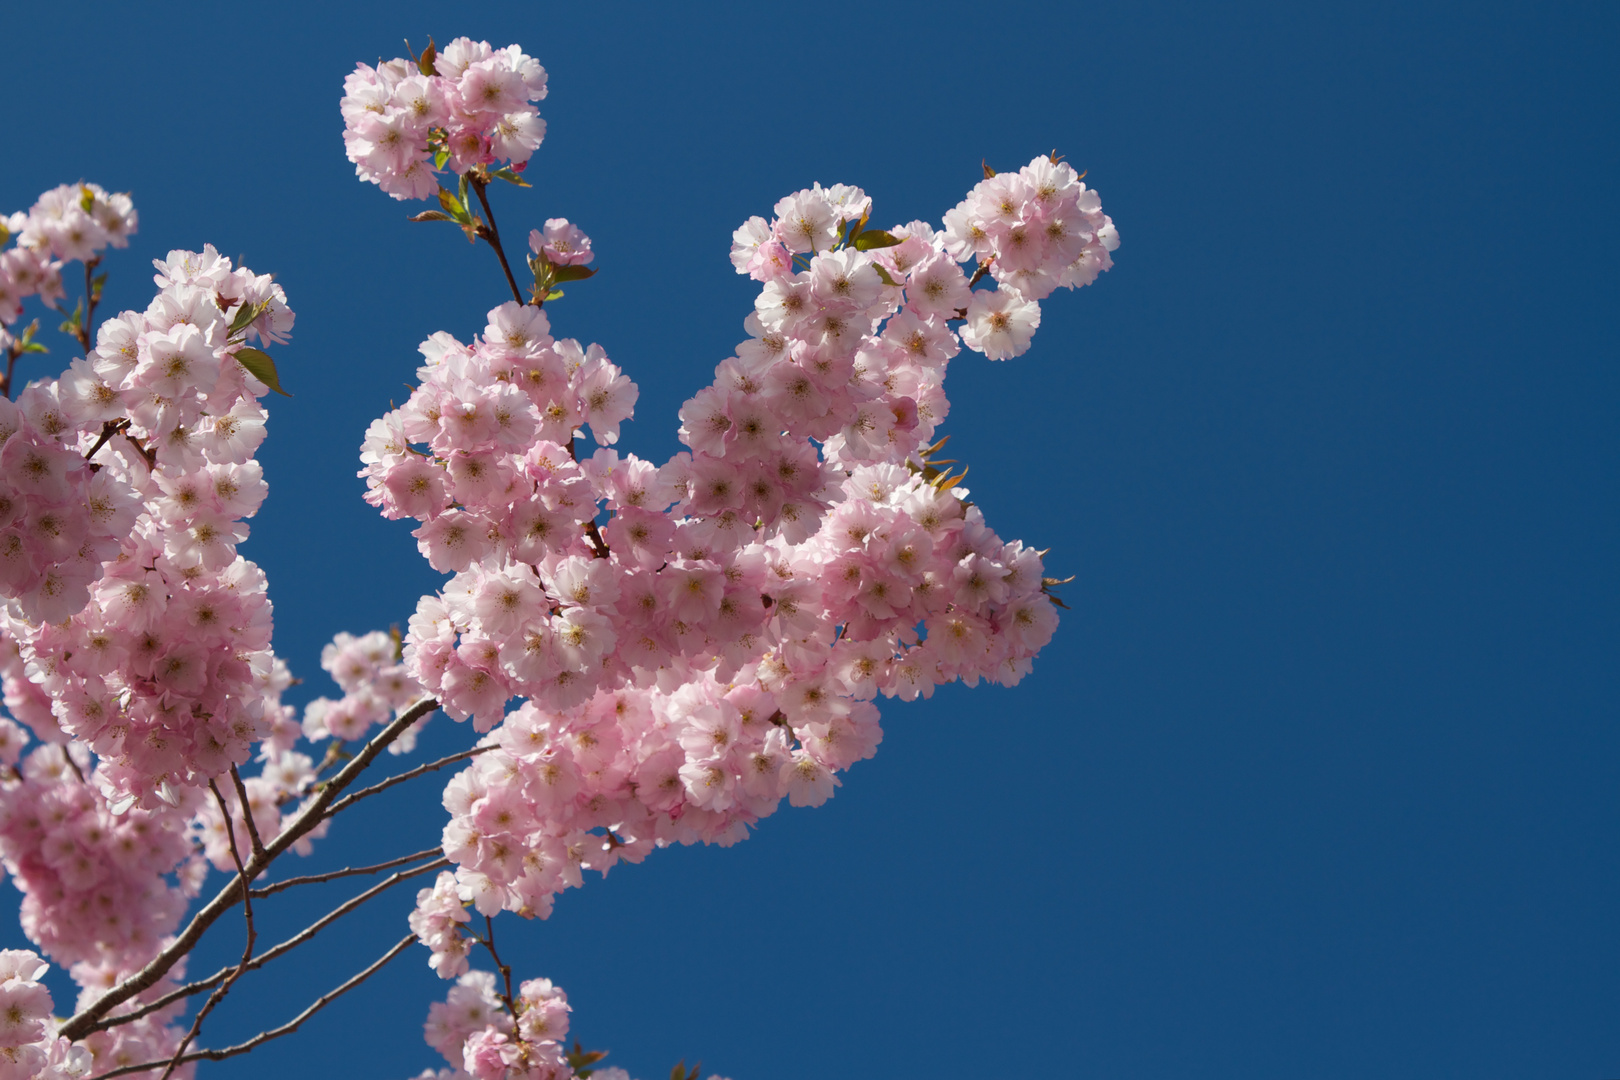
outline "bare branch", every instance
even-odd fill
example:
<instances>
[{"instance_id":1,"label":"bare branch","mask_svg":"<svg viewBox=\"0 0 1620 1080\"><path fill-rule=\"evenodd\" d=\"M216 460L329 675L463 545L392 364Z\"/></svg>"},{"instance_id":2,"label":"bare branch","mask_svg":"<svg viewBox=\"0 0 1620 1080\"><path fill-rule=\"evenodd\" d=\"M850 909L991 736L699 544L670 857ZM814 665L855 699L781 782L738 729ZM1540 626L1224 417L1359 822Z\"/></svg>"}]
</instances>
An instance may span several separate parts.
<instances>
[{"instance_id":1,"label":"bare branch","mask_svg":"<svg viewBox=\"0 0 1620 1080\"><path fill-rule=\"evenodd\" d=\"M354 868L346 867L340 870L291 878L251 891L250 895L256 898L262 898L299 885L322 883L346 877L374 873L440 854L441 847L432 848L377 864Z\"/></svg>"},{"instance_id":2,"label":"bare branch","mask_svg":"<svg viewBox=\"0 0 1620 1080\"><path fill-rule=\"evenodd\" d=\"M265 850L250 809L248 795L243 781L235 764L231 764L230 773L238 796L241 809L255 859L264 857Z\"/></svg>"},{"instance_id":3,"label":"bare branch","mask_svg":"<svg viewBox=\"0 0 1620 1080\"><path fill-rule=\"evenodd\" d=\"M364 789L350 794L337 802L327 812L327 817L334 816L350 805L405 781L496 748L492 744L474 747L445 757L434 762L421 765Z\"/></svg>"},{"instance_id":4,"label":"bare branch","mask_svg":"<svg viewBox=\"0 0 1620 1080\"><path fill-rule=\"evenodd\" d=\"M75 1041L87 1035L94 1024L114 1008L159 982L181 957L189 953L203 933L246 893L245 882L241 876L223 889L195 915L175 941L138 972L127 978L65 1023L58 1034ZM325 819L327 809L350 783L389 745L410 727L439 706L435 698L425 698L399 716L364 747L351 761L320 789L318 793L266 847L264 857L256 857L248 864L245 881L255 879L271 862Z\"/></svg>"},{"instance_id":5,"label":"bare branch","mask_svg":"<svg viewBox=\"0 0 1620 1080\"><path fill-rule=\"evenodd\" d=\"M295 1032L302 1024L332 1001L365 981L416 940L413 934L404 937L385 954L367 968L319 998L295 1018L280 1027L261 1032L242 1043L218 1050L200 1050L178 1057L178 1063L202 1060L220 1060L246 1053L271 1040ZM98 1075L92 1080L108 1080L117 1076L154 1069L165 1065L164 1061L152 1061L138 1064L123 1066Z\"/></svg>"},{"instance_id":6,"label":"bare branch","mask_svg":"<svg viewBox=\"0 0 1620 1080\"><path fill-rule=\"evenodd\" d=\"M450 865L450 861L442 856L432 862L394 875L370 889L346 902L292 937L268 949L245 966L244 972L254 971L311 939L323 928L401 881ZM184 985L132 1011L101 1019L89 1028L90 1032L111 1029L162 1009L176 1001L204 991L230 977L235 968L228 966L203 979ZM439 853L437 848L385 865L389 866ZM261 895L258 890L251 895Z\"/></svg>"},{"instance_id":7,"label":"bare branch","mask_svg":"<svg viewBox=\"0 0 1620 1080\"><path fill-rule=\"evenodd\" d=\"M510 1015L515 1019L517 1015L514 998L512 993L511 972L510 966L502 962L496 950L494 939L492 917L486 914L486 934L482 941L504 979L505 994L501 997Z\"/></svg>"},{"instance_id":8,"label":"bare branch","mask_svg":"<svg viewBox=\"0 0 1620 1080\"><path fill-rule=\"evenodd\" d=\"M213 992L199 1011L186 1034L181 1040L158 1080L168 1080L178 1066L186 1049L199 1035L205 1019L224 998L234 984L242 975L251 959L256 938L251 901L245 897L243 902L246 924L246 939L242 958L231 973ZM238 880L243 890L247 890L250 882L240 854L229 809L216 783L211 779L208 785L219 807L227 833L231 854L238 873ZM243 791L240 809L248 821L249 809ZM241 780L237 777L238 789L241 793ZM231 773L236 777L234 765Z\"/></svg>"}]
</instances>

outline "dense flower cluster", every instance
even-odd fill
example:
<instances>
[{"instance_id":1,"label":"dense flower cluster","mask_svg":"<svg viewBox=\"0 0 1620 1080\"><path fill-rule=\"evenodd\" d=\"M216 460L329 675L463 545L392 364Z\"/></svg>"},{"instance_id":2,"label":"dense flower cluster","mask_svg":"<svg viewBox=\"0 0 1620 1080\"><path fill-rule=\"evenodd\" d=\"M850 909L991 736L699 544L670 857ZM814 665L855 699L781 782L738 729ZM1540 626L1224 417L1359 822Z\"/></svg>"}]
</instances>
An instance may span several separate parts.
<instances>
[{"instance_id":1,"label":"dense flower cluster","mask_svg":"<svg viewBox=\"0 0 1620 1080\"><path fill-rule=\"evenodd\" d=\"M312 741L333 737L342 740L362 740L371 726L383 724L424 696L423 689L400 661L398 639L385 631L373 631L359 637L341 632L322 650L321 665L345 693L342 699L316 698L306 706L301 734ZM416 735L426 722L426 717L388 747L391 753L404 753L414 748Z\"/></svg>"},{"instance_id":2,"label":"dense flower cluster","mask_svg":"<svg viewBox=\"0 0 1620 1080\"><path fill-rule=\"evenodd\" d=\"M160 292L144 313L126 312L101 326L95 349L56 380L32 384L18 398L17 413L37 418L33 429L51 431L69 454L38 454L41 491L81 479L89 490L82 526L59 528L61 550L36 541L65 585L46 621L36 621L25 604L0 609L0 628L17 644L29 679L49 697L59 729L86 742L107 764L97 773L117 802L179 802L179 792L248 759L251 744L268 733L265 694L272 676L271 613L263 572L235 552L267 490L254 453L264 436L265 412L256 400L269 390L236 357L249 341L282 342L294 319L281 290L270 278L237 268L208 246L202 253L176 251L157 264ZM78 471L51 471L71 456Z\"/></svg>"},{"instance_id":3,"label":"dense flower cluster","mask_svg":"<svg viewBox=\"0 0 1620 1080\"><path fill-rule=\"evenodd\" d=\"M128 193L109 193L94 183L61 185L42 194L30 210L0 217L0 324L10 324L20 316L24 299L37 294L47 304L64 297L61 274L65 261L92 262L106 246L127 247L128 237L137 230L138 217ZM13 237L16 245L6 246Z\"/></svg>"},{"instance_id":4,"label":"dense flower cluster","mask_svg":"<svg viewBox=\"0 0 1620 1080\"><path fill-rule=\"evenodd\" d=\"M41 980L50 967L29 950L0 950L0 1080L82 1080L122 1065L161 1059L173 1054L182 1035L173 1023L179 1004L149 1013L120 1027L96 1033L78 1044L56 1035L52 996ZM194 1065L189 1063L176 1069L172 1076L187 1080L193 1075ZM153 997L173 987L166 980L142 997Z\"/></svg>"},{"instance_id":5,"label":"dense flower cluster","mask_svg":"<svg viewBox=\"0 0 1620 1080\"><path fill-rule=\"evenodd\" d=\"M580 460L575 445L587 425L599 444L615 443L637 392L597 348L554 339L539 308L510 302L491 312L483 335L466 345L440 332L424 343L420 385L405 404L373 424L361 453L369 500L389 517L418 519L417 543L434 568L455 574L440 595L422 598L406 639L406 667L455 719L471 719L495 744L447 785L445 847L458 869L422 895L414 925L445 978L465 971L467 945L455 900L542 917L585 868L603 871L668 843L734 842L782 801L815 806L831 795L838 772L873 753L881 736L874 696L923 697L944 681L1017 683L1056 626L1038 552L998 539L953 479L930 463L935 430L948 408L942 376L963 341L997 359L1024 351L1039 311L1023 290L1050 279L1083 285L1078 264L1105 261L1113 230L1068 167L1045 159L969 196L959 229L986 237L981 251L919 221L886 232L866 231L872 201L855 187L810 188L780 201L773 222L755 218L738 230L732 261L763 284L744 342L681 412L684 452L660 467L606 447ZM973 216L996 198L1017 202L1001 215L1040 238L1022 246L995 222ZM1002 260L1023 262L978 291L958 263L975 255L993 276ZM562 233L558 220L530 238L537 249Z\"/></svg>"},{"instance_id":6,"label":"dense flower cluster","mask_svg":"<svg viewBox=\"0 0 1620 1080\"><path fill-rule=\"evenodd\" d=\"M371 67L362 63L346 79L342 105L347 153L361 179L375 183L398 200L428 198L439 189L437 170L447 166L458 174L504 161L521 169L542 141L546 126L532 102L546 97L546 70L515 45L495 51L489 44L458 37L434 56L431 51L418 61L396 59Z\"/></svg>"},{"instance_id":7,"label":"dense flower cluster","mask_svg":"<svg viewBox=\"0 0 1620 1080\"><path fill-rule=\"evenodd\" d=\"M575 1075L567 1060L564 1039L568 1030L570 1010L564 992L546 979L526 980L512 1000L515 1019L497 993L495 976L487 971L472 971L461 975L445 1001L432 1004L425 1028L425 1039L454 1066L437 1074L429 1069L422 1077L490 1080L564 1080Z\"/></svg>"}]
</instances>

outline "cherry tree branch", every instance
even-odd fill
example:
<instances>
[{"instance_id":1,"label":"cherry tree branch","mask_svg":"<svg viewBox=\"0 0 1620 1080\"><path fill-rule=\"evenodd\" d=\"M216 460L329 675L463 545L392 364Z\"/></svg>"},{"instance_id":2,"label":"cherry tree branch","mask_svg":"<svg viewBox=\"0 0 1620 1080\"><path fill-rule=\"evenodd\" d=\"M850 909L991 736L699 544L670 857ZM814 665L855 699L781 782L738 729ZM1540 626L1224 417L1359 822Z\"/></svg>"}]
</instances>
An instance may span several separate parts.
<instances>
[{"instance_id":1,"label":"cherry tree branch","mask_svg":"<svg viewBox=\"0 0 1620 1080\"><path fill-rule=\"evenodd\" d=\"M449 860L442 856L431 863L398 873L341 905L290 938L268 949L245 966L244 972L255 971L282 955L312 939L321 929L400 882L450 865ZM104 1018L91 1027L92 1032L117 1027L159 1010L177 1001L204 991L230 977L235 968L227 966L208 977L182 986L130 1012ZM401 861L413 861L427 855L438 854L438 848L385 864L394 865ZM261 891L255 890L250 895L261 895ZM327 877L317 874L312 880Z\"/></svg>"},{"instance_id":2,"label":"cherry tree branch","mask_svg":"<svg viewBox=\"0 0 1620 1080\"><path fill-rule=\"evenodd\" d=\"M476 193L485 213L488 227L478 231L489 242L497 255L515 299L521 306L525 302L511 269L501 243L497 227L490 204L485 193L487 182L478 179L470 172L467 177L470 185Z\"/></svg>"},{"instance_id":3,"label":"cherry tree branch","mask_svg":"<svg viewBox=\"0 0 1620 1080\"><path fill-rule=\"evenodd\" d=\"M332 817L356 802L423 774L488 751L495 748L493 744L487 744L456 753L396 775L369 787L350 794L337 802L326 813L326 817Z\"/></svg>"},{"instance_id":4,"label":"cherry tree branch","mask_svg":"<svg viewBox=\"0 0 1620 1080\"><path fill-rule=\"evenodd\" d=\"M439 846L369 866L353 868L346 867L340 870L291 878L252 890L250 895L256 898L266 897L289 888L301 885L327 882L345 877L374 873L433 856L441 852Z\"/></svg>"},{"instance_id":5,"label":"cherry tree branch","mask_svg":"<svg viewBox=\"0 0 1620 1080\"><path fill-rule=\"evenodd\" d=\"M332 1001L359 985L384 966L406 948L416 941L415 934L404 937L379 959L344 983L323 995L292 1020L276 1028L264 1031L241 1043L218 1050L200 1050L178 1057L177 1064L201 1060L217 1061L249 1052L266 1042L294 1032L306 1021ZM91 1080L105 1080L122 1075L150 1070L163 1066L164 1061L153 1061L124 1066L98 1074Z\"/></svg>"},{"instance_id":6,"label":"cherry tree branch","mask_svg":"<svg viewBox=\"0 0 1620 1080\"><path fill-rule=\"evenodd\" d=\"M187 1033L181 1040L159 1079L168 1080L178 1066L186 1049L199 1035L205 1019L222 1000L248 967L256 940L251 901L246 894L250 882L237 845L233 823L229 809L216 783L210 779L209 786L219 807L227 833L231 854L238 871L238 880L244 892L243 902L246 925L246 939L242 958L232 971L211 994L194 1019ZM233 764L232 773L242 797L240 807L244 817L251 821L245 795Z\"/></svg>"},{"instance_id":7,"label":"cherry tree branch","mask_svg":"<svg viewBox=\"0 0 1620 1080\"><path fill-rule=\"evenodd\" d=\"M83 1038L94 1024L116 1007L157 983L194 947L204 932L248 892L247 883L257 877L271 862L325 819L327 809L350 783L387 747L411 726L438 707L437 699L425 698L405 712L369 742L348 764L326 783L275 839L265 846L264 856L252 859L244 873L224 888L198 912L177 938L141 970L128 977L66 1022L58 1033L72 1041Z\"/></svg>"},{"instance_id":8,"label":"cherry tree branch","mask_svg":"<svg viewBox=\"0 0 1620 1080\"><path fill-rule=\"evenodd\" d=\"M265 850L250 809L248 794L236 764L230 766L230 774L239 799L239 804L250 840L253 854L256 859L263 858ZM235 838L233 826L232 837L233 855Z\"/></svg>"}]
</instances>

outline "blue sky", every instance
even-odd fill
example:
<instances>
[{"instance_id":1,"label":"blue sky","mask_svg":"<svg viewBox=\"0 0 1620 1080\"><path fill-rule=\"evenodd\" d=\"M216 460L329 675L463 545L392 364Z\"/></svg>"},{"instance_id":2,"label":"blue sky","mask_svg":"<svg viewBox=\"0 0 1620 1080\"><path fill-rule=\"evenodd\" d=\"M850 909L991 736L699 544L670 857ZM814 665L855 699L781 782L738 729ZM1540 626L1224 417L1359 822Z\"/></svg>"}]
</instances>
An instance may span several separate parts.
<instances>
[{"instance_id":1,"label":"blue sky","mask_svg":"<svg viewBox=\"0 0 1620 1080\"><path fill-rule=\"evenodd\" d=\"M1051 298L1031 352L1003 365L965 353L950 371L952 455L971 464L973 496L1000 534L1048 548L1072 610L1026 682L886 707L884 745L823 809L782 812L737 848L672 850L564 896L549 923L500 922L501 942L521 974L551 976L571 994L576 1034L645 1080L694 1057L735 1080L825 1077L1600 1077L1620 1075L1617 536L1617 11L1612 5L1000 4L727 5L287 4L249 16L215 6L24 8L10 13L0 93L11 108L0 210L25 208L42 188L82 178L134 193L142 231L110 264L109 310L146 305L151 256L208 242L280 278L299 317L262 456L272 492L243 551L270 574L279 651L320 694L319 646L335 632L400 623L437 580L407 534L361 503L355 452L367 423L404 395L420 340L438 329L468 338L504 293L495 261L445 226L405 224L406 207L353 179L336 104L351 66L461 34L521 45L551 71L548 137L529 170L536 190L494 192L507 233L566 215L592 235L602 272L554 306L558 333L600 343L642 388L622 446L659 459L674 449L675 411L740 339L754 289L726 260L731 229L812 180L863 185L880 221L938 220L991 164L1011 168L1055 147L1088 174L1124 239L1113 270L1091 288ZM437 983L415 951L294 1037L208 1074L409 1077L437 1061L418 1033ZM214 1045L284 1018L401 935L409 886L259 988L234 991L204 1041ZM426 781L325 840L314 867L430 846L444 818ZM472 733L439 718L426 751L466 746ZM232 931L194 965L201 972L240 947Z\"/></svg>"}]
</instances>

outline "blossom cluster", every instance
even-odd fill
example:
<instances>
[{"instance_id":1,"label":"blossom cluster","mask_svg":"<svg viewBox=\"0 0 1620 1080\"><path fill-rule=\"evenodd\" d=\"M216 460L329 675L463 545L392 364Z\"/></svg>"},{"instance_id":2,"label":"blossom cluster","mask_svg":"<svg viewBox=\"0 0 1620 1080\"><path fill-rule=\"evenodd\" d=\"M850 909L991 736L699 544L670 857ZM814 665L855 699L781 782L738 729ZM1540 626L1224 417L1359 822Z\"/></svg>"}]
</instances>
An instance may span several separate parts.
<instances>
[{"instance_id":1,"label":"blossom cluster","mask_svg":"<svg viewBox=\"0 0 1620 1080\"><path fill-rule=\"evenodd\" d=\"M180 1008L178 1003L147 1014L113 1029L97 1032L77 1044L56 1034L52 996L41 980L50 967L30 950L0 950L0 1080L81 1080L127 1063L160 1060L174 1054L182 1034L173 1021ZM190 1080L195 1066L188 1062L170 1074L183 1080ZM173 988L166 979L140 997L146 999Z\"/></svg>"},{"instance_id":2,"label":"blossom cluster","mask_svg":"<svg viewBox=\"0 0 1620 1080\"><path fill-rule=\"evenodd\" d=\"M333 737L342 740L362 740L371 726L384 724L424 696L423 689L400 661L398 637L387 632L373 631L357 637L342 631L322 650L321 665L345 693L341 699L318 697L305 706L302 735L312 741ZM425 717L387 747L391 753L404 753L413 750L416 736L426 721Z\"/></svg>"},{"instance_id":3,"label":"blossom cluster","mask_svg":"<svg viewBox=\"0 0 1620 1080\"><path fill-rule=\"evenodd\" d=\"M511 1001L512 1013L497 993L495 975L481 970L463 973L444 1001L432 1004L425 1028L426 1041L454 1066L451 1076L476 1080L565 1080L576 1075L567 1060L564 1039L568 1031L570 1010L564 992L546 979L525 980Z\"/></svg>"},{"instance_id":4,"label":"blossom cluster","mask_svg":"<svg viewBox=\"0 0 1620 1080\"><path fill-rule=\"evenodd\" d=\"M417 61L399 58L371 67L361 63L346 79L342 109L347 153L361 179L374 183L397 199L430 198L439 188L437 170L447 166L458 174L506 161L520 170L543 140L546 124L532 103L546 96L546 70L515 45L496 50L486 43L458 37L435 55L430 51Z\"/></svg>"},{"instance_id":5,"label":"blossom cluster","mask_svg":"<svg viewBox=\"0 0 1620 1080\"><path fill-rule=\"evenodd\" d=\"M458 868L422 894L414 925L444 978L465 971L467 946L457 902L545 917L559 891L668 843L734 842L782 802L816 806L832 794L839 772L874 753L881 736L875 696L924 697L945 681L1017 683L1056 626L1038 552L997 538L956 480L933 463L935 429L947 412L943 373L964 342L995 358L1023 352L1031 329L1002 313L1033 305L1012 277L976 291L952 237L919 221L884 232L865 230L872 202L859 188L818 186L781 200L773 221L756 218L738 230L732 262L763 285L743 343L681 412L684 451L660 466L613 449L636 390L599 350L555 339L537 305L502 304L470 345L438 333L424 343L420 383L405 404L373 423L361 452L368 499L390 518L416 518L418 546L435 568L454 575L439 594L422 598L405 639L405 665L453 719L470 719L493 745L447 785L444 848ZM1013 192L1019 221L1057 221L1101 245L1070 169L1041 158ZM1058 276L1087 255L1056 228L1030 267ZM576 446L587 425L600 448L582 459ZM992 271L1003 248L983 253Z\"/></svg>"},{"instance_id":6,"label":"blossom cluster","mask_svg":"<svg viewBox=\"0 0 1620 1080\"><path fill-rule=\"evenodd\" d=\"M36 294L48 304L64 297L61 274L65 261L92 262L106 246L126 247L139 222L129 194L108 192L95 183L64 184L42 194L30 209L0 218L0 324L12 324L21 314L23 301ZM17 244L6 247L13 237Z\"/></svg>"},{"instance_id":7,"label":"blossom cluster","mask_svg":"<svg viewBox=\"0 0 1620 1080\"><path fill-rule=\"evenodd\" d=\"M44 537L32 541L62 584L44 617L21 602L0 609L0 628L17 644L29 679L48 697L59 730L84 741L107 763L98 773L116 803L180 802L179 792L248 759L250 745L269 730L264 698L275 671L270 646L271 610L263 572L235 552L267 490L254 452L264 436L265 412L257 401L269 388L237 358L249 341L282 342L294 319L281 290L269 277L238 269L209 246L201 253L176 251L157 264L159 292L145 312L126 312L100 326L95 348L56 380L32 384L19 396L16 413L33 419L32 430L53 432L64 453L38 454L41 491L83 482L87 508L75 532L64 514L55 548Z\"/></svg>"}]
</instances>

